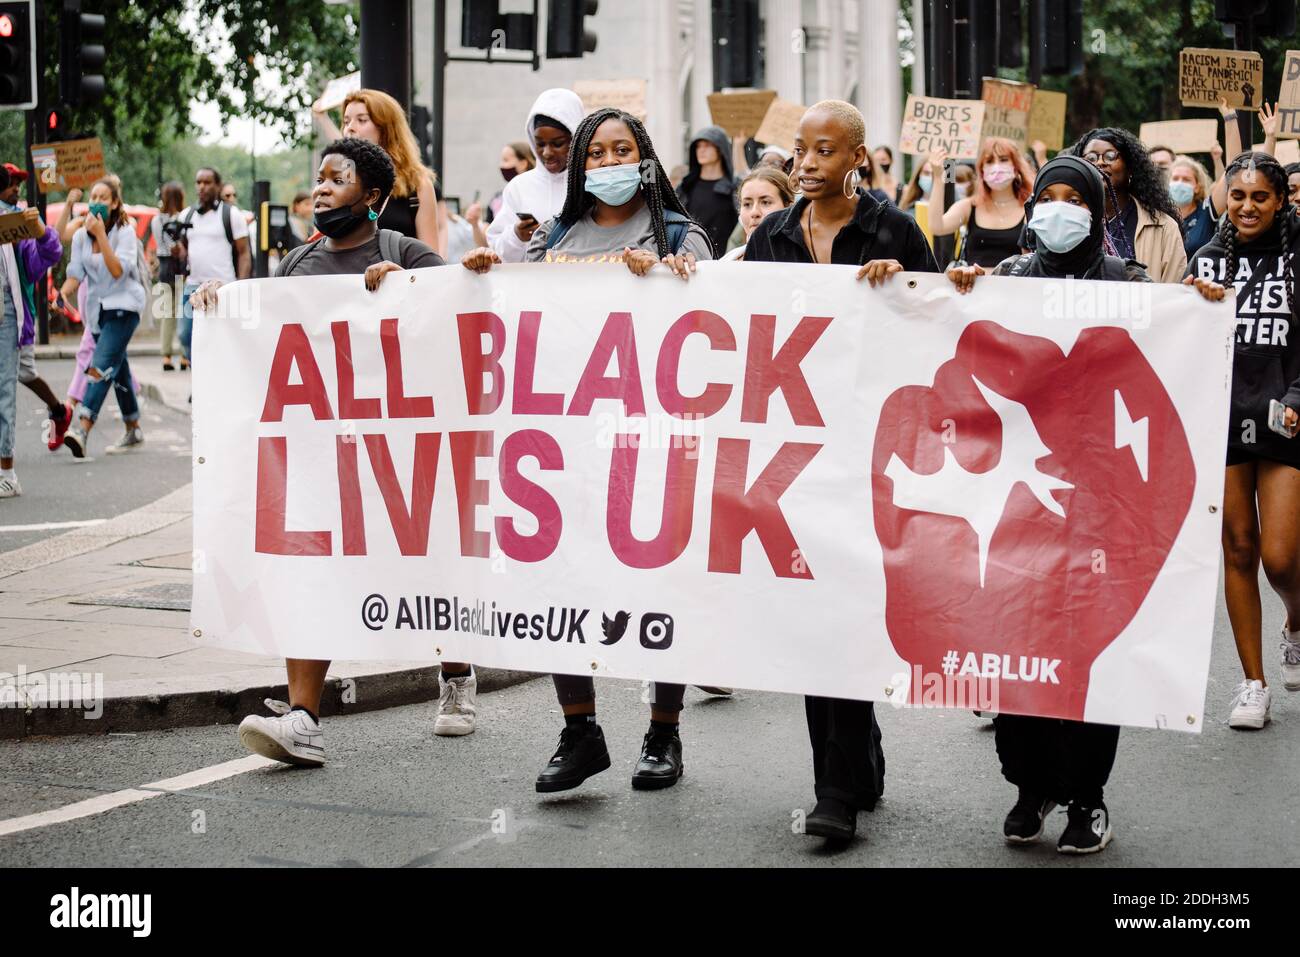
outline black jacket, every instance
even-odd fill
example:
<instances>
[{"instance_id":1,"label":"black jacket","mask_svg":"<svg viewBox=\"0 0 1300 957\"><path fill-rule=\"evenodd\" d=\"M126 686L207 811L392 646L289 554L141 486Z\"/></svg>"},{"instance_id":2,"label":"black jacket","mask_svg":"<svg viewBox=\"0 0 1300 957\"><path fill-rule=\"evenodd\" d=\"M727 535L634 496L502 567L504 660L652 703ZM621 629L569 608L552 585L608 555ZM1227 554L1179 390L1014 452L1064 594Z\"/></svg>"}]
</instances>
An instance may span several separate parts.
<instances>
[{"instance_id":1,"label":"black jacket","mask_svg":"<svg viewBox=\"0 0 1300 957\"><path fill-rule=\"evenodd\" d=\"M739 216L737 193L739 183L732 166L732 143L724 130L716 125L699 130L689 146L689 171L676 190L679 199L690 214L709 234L716 258L721 258L726 251L729 238L737 224ZM713 189L716 199L709 209L692 208L692 194L700 178L701 168L696 157L696 145L701 141L706 141L718 148L725 175L714 182Z\"/></svg>"},{"instance_id":2,"label":"black jacket","mask_svg":"<svg viewBox=\"0 0 1300 957\"><path fill-rule=\"evenodd\" d=\"M842 229L832 245L832 264L860 266L875 259L896 259L907 271L936 272L940 270L923 232L912 218L888 202L883 202L860 190L855 218ZM813 263L813 259L804 242L801 221L809 201L801 197L792 207L770 214L759 223L746 246L745 261Z\"/></svg>"}]
</instances>

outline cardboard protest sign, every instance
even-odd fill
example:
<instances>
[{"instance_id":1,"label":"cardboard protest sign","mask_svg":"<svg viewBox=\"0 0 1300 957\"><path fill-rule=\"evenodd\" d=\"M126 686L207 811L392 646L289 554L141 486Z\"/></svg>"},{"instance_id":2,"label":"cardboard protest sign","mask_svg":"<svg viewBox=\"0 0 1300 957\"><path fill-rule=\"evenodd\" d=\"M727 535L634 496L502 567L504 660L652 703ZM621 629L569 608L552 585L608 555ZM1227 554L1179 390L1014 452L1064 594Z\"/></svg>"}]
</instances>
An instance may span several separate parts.
<instances>
[{"instance_id":1,"label":"cardboard protest sign","mask_svg":"<svg viewBox=\"0 0 1300 957\"><path fill-rule=\"evenodd\" d=\"M1157 146L1167 147L1177 153L1208 153L1218 142L1218 121L1213 119L1194 119L1188 120L1159 121L1143 123L1140 128L1139 138L1143 144L1149 148Z\"/></svg>"},{"instance_id":2,"label":"cardboard protest sign","mask_svg":"<svg viewBox=\"0 0 1300 957\"><path fill-rule=\"evenodd\" d=\"M629 79L625 80L587 80L579 81L574 84L573 90L582 100L585 111L589 114L600 108L610 107L619 109L634 116L644 122L647 117L647 81L643 79Z\"/></svg>"},{"instance_id":3,"label":"cardboard protest sign","mask_svg":"<svg viewBox=\"0 0 1300 957\"><path fill-rule=\"evenodd\" d=\"M937 149L945 149L950 159L977 160L980 143L980 132L984 121L985 105L983 101L943 99L910 94L906 102L899 144L900 151L907 154L925 156Z\"/></svg>"},{"instance_id":4,"label":"cardboard protest sign","mask_svg":"<svg viewBox=\"0 0 1300 957\"><path fill-rule=\"evenodd\" d=\"M1068 94L1054 91L1034 89L1026 136L1026 144L1031 145L1036 141L1042 141L1049 150L1061 150L1064 145L1064 133Z\"/></svg>"},{"instance_id":5,"label":"cardboard protest sign","mask_svg":"<svg viewBox=\"0 0 1300 957\"><path fill-rule=\"evenodd\" d=\"M37 184L41 194L53 191L64 192L71 188L86 188L105 175L102 144L99 137L32 146L32 156L37 172Z\"/></svg>"},{"instance_id":6,"label":"cardboard protest sign","mask_svg":"<svg viewBox=\"0 0 1300 957\"><path fill-rule=\"evenodd\" d=\"M756 140L767 145L775 145L792 152L799 123L808 108L800 104L778 98L770 106L762 124L754 136Z\"/></svg>"},{"instance_id":7,"label":"cardboard protest sign","mask_svg":"<svg viewBox=\"0 0 1300 957\"><path fill-rule=\"evenodd\" d=\"M1179 86L1181 103L1186 106L1196 105L1218 107L1220 95L1225 97L1229 105L1241 109L1257 111L1262 103L1263 65L1260 54L1253 51L1220 50L1201 48L1184 48L1180 53Z\"/></svg>"},{"instance_id":8,"label":"cardboard protest sign","mask_svg":"<svg viewBox=\"0 0 1300 957\"><path fill-rule=\"evenodd\" d=\"M1300 51L1288 50L1285 55L1282 80L1277 107L1279 115L1279 123L1276 136L1279 140L1300 138Z\"/></svg>"},{"instance_id":9,"label":"cardboard protest sign","mask_svg":"<svg viewBox=\"0 0 1300 957\"><path fill-rule=\"evenodd\" d=\"M30 238L39 238L44 235L44 224L38 219L31 224L21 211L7 214L0 215L0 245L15 243Z\"/></svg>"},{"instance_id":10,"label":"cardboard protest sign","mask_svg":"<svg viewBox=\"0 0 1300 957\"><path fill-rule=\"evenodd\" d=\"M980 141L993 137L1007 138L1017 144L1022 150L1026 148L1028 127L1032 110L1035 91L1035 85L989 77L984 77L982 85L982 99L985 104L985 114Z\"/></svg>"},{"instance_id":11,"label":"cardboard protest sign","mask_svg":"<svg viewBox=\"0 0 1300 957\"><path fill-rule=\"evenodd\" d=\"M323 112L341 107L347 95L361 89L361 75L358 71L342 77L330 80L327 84L321 95L312 105L313 112Z\"/></svg>"},{"instance_id":12,"label":"cardboard protest sign","mask_svg":"<svg viewBox=\"0 0 1300 957\"><path fill-rule=\"evenodd\" d=\"M707 97L713 123L721 127L733 138L739 136L755 137L771 105L778 95L773 89L750 91L712 93Z\"/></svg>"},{"instance_id":13,"label":"cardboard protest sign","mask_svg":"<svg viewBox=\"0 0 1300 957\"><path fill-rule=\"evenodd\" d=\"M416 270L370 293L355 276L247 280L222 287L216 310L197 322L193 548L206 559L195 575L191 632L202 643L280 657L385 660L455 659L516 670L725 686L929 706L983 709L1195 732L1202 727L1219 569L1222 498L1236 311L1174 285L987 277L964 297L941 275L908 274L877 290L857 281L855 266L703 262L689 283L637 278L620 264Z\"/></svg>"}]
</instances>

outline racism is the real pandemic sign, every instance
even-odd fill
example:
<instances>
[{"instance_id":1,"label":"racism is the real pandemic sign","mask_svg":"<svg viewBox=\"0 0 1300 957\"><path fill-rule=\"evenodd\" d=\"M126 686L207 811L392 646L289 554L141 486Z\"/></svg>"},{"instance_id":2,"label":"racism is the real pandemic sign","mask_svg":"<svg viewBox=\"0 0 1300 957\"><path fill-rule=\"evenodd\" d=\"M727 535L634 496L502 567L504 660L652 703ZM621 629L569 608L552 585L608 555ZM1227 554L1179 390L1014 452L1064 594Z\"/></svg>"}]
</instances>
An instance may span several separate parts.
<instances>
[{"instance_id":1,"label":"racism is the real pandemic sign","mask_svg":"<svg viewBox=\"0 0 1300 957\"><path fill-rule=\"evenodd\" d=\"M214 645L293 658L459 660L513 669L680 682L1043 715L1191 731L1200 730L1216 597L1234 310L1180 286L987 277L963 297L941 276L903 273L873 290L848 267L705 262L687 282L658 267L641 279L620 265L506 265L481 276L455 266L389 274L373 294L358 275L255 280L225 287L218 310L199 318L194 392L195 636Z\"/></svg>"}]
</instances>

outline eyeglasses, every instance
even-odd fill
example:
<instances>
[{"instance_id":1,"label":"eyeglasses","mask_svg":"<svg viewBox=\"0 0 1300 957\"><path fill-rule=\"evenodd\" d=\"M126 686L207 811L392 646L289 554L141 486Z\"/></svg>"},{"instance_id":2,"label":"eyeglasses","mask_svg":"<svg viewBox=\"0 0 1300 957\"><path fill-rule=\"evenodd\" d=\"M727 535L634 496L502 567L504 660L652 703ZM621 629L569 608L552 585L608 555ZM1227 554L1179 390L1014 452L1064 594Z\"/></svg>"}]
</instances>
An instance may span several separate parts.
<instances>
[{"instance_id":1,"label":"eyeglasses","mask_svg":"<svg viewBox=\"0 0 1300 957\"><path fill-rule=\"evenodd\" d=\"M1120 156L1119 150L1111 149L1102 153L1092 152L1085 153L1083 157L1086 161L1092 164L1096 164L1100 162L1104 162L1108 164L1115 162Z\"/></svg>"}]
</instances>

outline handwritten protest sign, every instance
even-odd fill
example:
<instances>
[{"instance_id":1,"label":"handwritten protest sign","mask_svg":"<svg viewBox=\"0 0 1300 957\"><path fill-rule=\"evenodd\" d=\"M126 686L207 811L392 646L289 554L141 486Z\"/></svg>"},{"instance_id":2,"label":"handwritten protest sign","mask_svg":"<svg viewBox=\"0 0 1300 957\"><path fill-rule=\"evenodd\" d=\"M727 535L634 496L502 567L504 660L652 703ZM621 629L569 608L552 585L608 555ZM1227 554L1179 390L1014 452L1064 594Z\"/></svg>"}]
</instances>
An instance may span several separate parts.
<instances>
[{"instance_id":1,"label":"handwritten protest sign","mask_svg":"<svg viewBox=\"0 0 1300 957\"><path fill-rule=\"evenodd\" d=\"M1285 55L1282 80L1277 106L1279 117L1277 134L1278 139L1300 139L1300 51L1288 50Z\"/></svg>"},{"instance_id":2,"label":"handwritten protest sign","mask_svg":"<svg viewBox=\"0 0 1300 957\"><path fill-rule=\"evenodd\" d=\"M1167 147L1177 153L1208 153L1218 141L1218 121L1213 119L1193 119L1187 120L1159 121L1143 123L1139 131L1139 138L1143 144L1149 148L1159 146Z\"/></svg>"},{"instance_id":3,"label":"handwritten protest sign","mask_svg":"<svg viewBox=\"0 0 1300 957\"><path fill-rule=\"evenodd\" d=\"M1034 89L1026 136L1026 144L1031 145L1036 141L1042 141L1049 150L1061 150L1064 145L1064 130L1068 96L1062 92Z\"/></svg>"},{"instance_id":4,"label":"handwritten protest sign","mask_svg":"<svg viewBox=\"0 0 1300 957\"><path fill-rule=\"evenodd\" d=\"M945 149L950 159L977 160L980 143L980 133L984 120L985 105L983 101L941 99L910 94L906 103L900 137L899 149L904 153L924 156L938 149Z\"/></svg>"},{"instance_id":5,"label":"handwritten protest sign","mask_svg":"<svg viewBox=\"0 0 1300 957\"><path fill-rule=\"evenodd\" d=\"M105 175L102 144L99 138L89 138L32 146L32 156L37 172L37 183L40 193L64 192L71 188L86 188Z\"/></svg>"},{"instance_id":6,"label":"handwritten protest sign","mask_svg":"<svg viewBox=\"0 0 1300 957\"><path fill-rule=\"evenodd\" d=\"M778 98L772 102L765 117L754 138L765 144L779 146L788 151L792 151L799 123L808 108L800 104Z\"/></svg>"},{"instance_id":7,"label":"handwritten protest sign","mask_svg":"<svg viewBox=\"0 0 1300 957\"><path fill-rule=\"evenodd\" d=\"M573 89L582 100L585 111L589 114L600 108L610 107L619 109L634 116L644 122L647 117L646 101L647 97L647 81L643 79L628 79L626 80L586 80L575 82Z\"/></svg>"},{"instance_id":8,"label":"handwritten protest sign","mask_svg":"<svg viewBox=\"0 0 1300 957\"><path fill-rule=\"evenodd\" d=\"M1218 106L1220 96L1224 96L1230 106L1247 110L1258 110L1262 102L1263 64L1260 54L1253 51L1220 50L1201 48L1184 48L1180 53L1179 87L1181 103L1186 106Z\"/></svg>"},{"instance_id":9,"label":"handwritten protest sign","mask_svg":"<svg viewBox=\"0 0 1300 957\"><path fill-rule=\"evenodd\" d=\"M34 223L29 223L27 217L21 212L0 215L0 245L15 243L28 238L39 238L44 235L44 225L39 219Z\"/></svg>"},{"instance_id":10,"label":"handwritten protest sign","mask_svg":"<svg viewBox=\"0 0 1300 957\"><path fill-rule=\"evenodd\" d=\"M985 112L981 140L993 137L1008 138L1024 150L1033 102L1035 87L1031 84L985 77L982 86L982 99L985 104Z\"/></svg>"},{"instance_id":11,"label":"handwritten protest sign","mask_svg":"<svg viewBox=\"0 0 1300 957\"><path fill-rule=\"evenodd\" d=\"M707 98L713 122L724 129L730 137L744 136L755 137L772 103L777 97L777 93L772 90L712 93Z\"/></svg>"}]
</instances>

